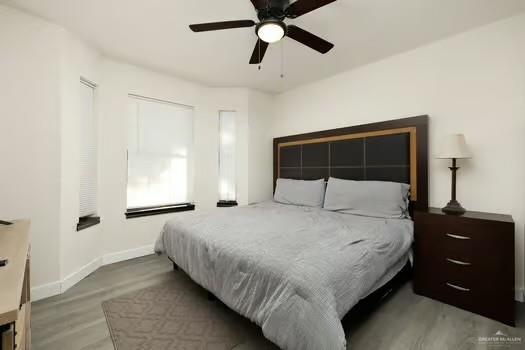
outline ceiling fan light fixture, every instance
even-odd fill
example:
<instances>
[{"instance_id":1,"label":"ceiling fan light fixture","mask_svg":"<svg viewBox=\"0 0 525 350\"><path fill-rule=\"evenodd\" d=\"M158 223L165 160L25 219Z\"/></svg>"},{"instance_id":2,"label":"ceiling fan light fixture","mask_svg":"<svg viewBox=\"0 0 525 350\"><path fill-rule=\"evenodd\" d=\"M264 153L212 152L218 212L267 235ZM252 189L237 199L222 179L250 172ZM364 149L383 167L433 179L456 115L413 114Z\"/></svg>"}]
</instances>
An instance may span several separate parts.
<instances>
[{"instance_id":1,"label":"ceiling fan light fixture","mask_svg":"<svg viewBox=\"0 0 525 350\"><path fill-rule=\"evenodd\" d=\"M270 44L280 42L285 36L320 53L325 54L331 50L335 45L303 29L292 24L288 25L284 22L288 18L296 18L325 6L338 0L251 0L257 15L258 24L253 20L235 20L216 22L193 24L188 25L193 32L205 32L239 28L255 27L255 32L257 39L249 61L250 64L259 64L259 70L261 63Z\"/></svg>"},{"instance_id":2,"label":"ceiling fan light fixture","mask_svg":"<svg viewBox=\"0 0 525 350\"><path fill-rule=\"evenodd\" d=\"M284 37L285 33L285 28L284 22L272 20L262 22L257 26L256 31L258 37L263 41L269 43L274 43L280 41Z\"/></svg>"}]
</instances>

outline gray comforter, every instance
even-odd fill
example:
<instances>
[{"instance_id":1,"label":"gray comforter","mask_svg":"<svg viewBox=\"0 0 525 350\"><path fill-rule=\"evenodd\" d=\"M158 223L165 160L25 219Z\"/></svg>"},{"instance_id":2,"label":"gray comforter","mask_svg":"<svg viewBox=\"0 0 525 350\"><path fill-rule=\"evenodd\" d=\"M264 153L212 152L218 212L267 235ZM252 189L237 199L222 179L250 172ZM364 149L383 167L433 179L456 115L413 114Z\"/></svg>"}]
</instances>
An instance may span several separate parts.
<instances>
[{"instance_id":1,"label":"gray comforter","mask_svg":"<svg viewBox=\"0 0 525 350\"><path fill-rule=\"evenodd\" d=\"M166 223L155 245L155 251L169 256L198 283L210 291L231 308L261 326L265 337L284 349L319 350L340 350L346 347L346 339L340 320L355 304L398 272L405 262L413 237L412 220L382 219L331 212L321 209L266 202L249 206L217 210L211 213L194 213L179 219L172 219ZM391 266L399 266L395 271Z\"/></svg>"}]
</instances>

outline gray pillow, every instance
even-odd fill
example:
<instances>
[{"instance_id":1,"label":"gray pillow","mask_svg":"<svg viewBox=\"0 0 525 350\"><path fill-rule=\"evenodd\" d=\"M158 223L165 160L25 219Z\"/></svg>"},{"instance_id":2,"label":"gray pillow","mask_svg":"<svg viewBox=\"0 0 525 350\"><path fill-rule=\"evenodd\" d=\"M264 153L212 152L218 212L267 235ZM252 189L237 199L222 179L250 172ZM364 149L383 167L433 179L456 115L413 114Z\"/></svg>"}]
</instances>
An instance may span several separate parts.
<instances>
[{"instance_id":1,"label":"gray pillow","mask_svg":"<svg viewBox=\"0 0 525 350\"><path fill-rule=\"evenodd\" d=\"M274 196L274 200L279 203L315 207L322 207L324 199L325 187L326 187L324 179L310 181L306 180L297 180L281 178L277 179L276 188Z\"/></svg>"},{"instance_id":2,"label":"gray pillow","mask_svg":"<svg viewBox=\"0 0 525 350\"><path fill-rule=\"evenodd\" d=\"M334 178L329 178L325 196L324 208L328 210L337 211L345 213L384 218L409 218L408 210L410 185L402 183L375 181L361 181L345 180Z\"/></svg>"}]
</instances>

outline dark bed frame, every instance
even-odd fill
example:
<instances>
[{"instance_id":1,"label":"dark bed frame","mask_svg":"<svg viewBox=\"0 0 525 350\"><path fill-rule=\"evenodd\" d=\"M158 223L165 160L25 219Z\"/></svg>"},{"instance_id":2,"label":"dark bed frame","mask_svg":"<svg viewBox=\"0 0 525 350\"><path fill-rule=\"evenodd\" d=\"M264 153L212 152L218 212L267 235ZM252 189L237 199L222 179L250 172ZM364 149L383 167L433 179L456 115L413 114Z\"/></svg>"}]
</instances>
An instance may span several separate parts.
<instances>
[{"instance_id":1,"label":"dark bed frame","mask_svg":"<svg viewBox=\"0 0 525 350\"><path fill-rule=\"evenodd\" d=\"M274 174L274 189L278 177L309 180L332 177L355 180L372 180L401 182L411 184L411 197L410 206L411 210L428 208L428 115L420 116L348 127L315 132L275 138L273 142ZM363 299L348 312L343 319L343 326L360 319L379 305L390 294L411 278L411 267L408 262L400 272L384 285ZM208 292L208 297L211 301L216 299L212 293ZM172 259L174 270L180 269Z\"/></svg>"}]
</instances>

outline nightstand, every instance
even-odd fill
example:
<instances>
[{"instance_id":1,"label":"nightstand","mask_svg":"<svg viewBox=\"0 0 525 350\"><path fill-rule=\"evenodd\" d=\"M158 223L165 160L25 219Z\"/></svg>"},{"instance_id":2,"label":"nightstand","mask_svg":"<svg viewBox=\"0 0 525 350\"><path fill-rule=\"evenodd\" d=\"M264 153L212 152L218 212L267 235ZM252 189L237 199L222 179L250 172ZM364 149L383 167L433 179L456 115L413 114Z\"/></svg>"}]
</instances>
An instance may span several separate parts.
<instances>
[{"instance_id":1,"label":"nightstand","mask_svg":"<svg viewBox=\"0 0 525 350\"><path fill-rule=\"evenodd\" d=\"M515 322L515 295L514 224L512 216L477 212L468 212L460 216L446 214L436 207L423 211L416 211L414 215L415 229L414 260L414 292L502 322L514 326Z\"/></svg>"}]
</instances>

